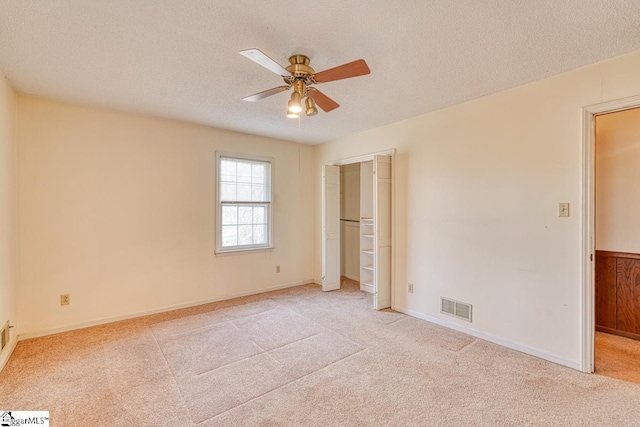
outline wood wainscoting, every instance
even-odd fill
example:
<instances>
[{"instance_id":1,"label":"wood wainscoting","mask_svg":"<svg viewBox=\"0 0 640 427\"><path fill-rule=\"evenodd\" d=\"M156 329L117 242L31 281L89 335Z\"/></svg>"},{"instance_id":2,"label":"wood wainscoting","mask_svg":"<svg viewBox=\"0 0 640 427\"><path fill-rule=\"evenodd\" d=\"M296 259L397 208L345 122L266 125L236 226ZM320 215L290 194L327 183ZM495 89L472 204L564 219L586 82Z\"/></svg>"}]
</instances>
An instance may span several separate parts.
<instances>
[{"instance_id":1,"label":"wood wainscoting","mask_svg":"<svg viewBox=\"0 0 640 427\"><path fill-rule=\"evenodd\" d=\"M596 330L640 340L640 254L603 251L596 251L595 298L595 314Z\"/></svg>"}]
</instances>

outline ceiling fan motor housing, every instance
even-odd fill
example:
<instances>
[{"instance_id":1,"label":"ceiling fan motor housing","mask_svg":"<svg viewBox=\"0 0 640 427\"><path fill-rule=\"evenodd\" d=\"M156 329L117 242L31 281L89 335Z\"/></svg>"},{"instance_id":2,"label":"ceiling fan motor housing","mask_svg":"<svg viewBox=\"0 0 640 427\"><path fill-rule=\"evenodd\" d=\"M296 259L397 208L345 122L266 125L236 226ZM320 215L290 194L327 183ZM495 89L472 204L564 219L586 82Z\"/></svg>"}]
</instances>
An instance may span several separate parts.
<instances>
[{"instance_id":1,"label":"ceiling fan motor housing","mask_svg":"<svg viewBox=\"0 0 640 427\"><path fill-rule=\"evenodd\" d=\"M294 55L289 58L290 65L286 67L286 70L290 72L293 77L298 78L306 78L311 75L315 74L314 69L309 66L310 60L307 56L303 55Z\"/></svg>"}]
</instances>

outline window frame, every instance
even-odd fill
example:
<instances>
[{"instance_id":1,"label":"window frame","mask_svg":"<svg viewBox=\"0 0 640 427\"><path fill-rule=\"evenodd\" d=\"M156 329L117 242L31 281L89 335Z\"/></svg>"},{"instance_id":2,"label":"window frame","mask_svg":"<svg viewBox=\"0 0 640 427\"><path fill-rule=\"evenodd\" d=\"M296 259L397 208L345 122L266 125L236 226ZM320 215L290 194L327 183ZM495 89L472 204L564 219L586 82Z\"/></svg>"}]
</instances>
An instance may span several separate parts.
<instances>
[{"instance_id":1,"label":"window frame","mask_svg":"<svg viewBox=\"0 0 640 427\"><path fill-rule=\"evenodd\" d=\"M215 172L216 182L216 245L215 254L218 255L274 250L273 226L274 198L274 181L275 161L273 157L258 156L246 154L217 151ZM267 185L269 189L269 200L266 202L238 202L238 205L247 204L263 204L267 206L267 242L263 244L239 245L228 247L222 247L222 214L223 200L221 200L221 162L223 158L228 158L240 161L255 161L264 162L269 164L269 171L267 178L269 181Z\"/></svg>"}]
</instances>

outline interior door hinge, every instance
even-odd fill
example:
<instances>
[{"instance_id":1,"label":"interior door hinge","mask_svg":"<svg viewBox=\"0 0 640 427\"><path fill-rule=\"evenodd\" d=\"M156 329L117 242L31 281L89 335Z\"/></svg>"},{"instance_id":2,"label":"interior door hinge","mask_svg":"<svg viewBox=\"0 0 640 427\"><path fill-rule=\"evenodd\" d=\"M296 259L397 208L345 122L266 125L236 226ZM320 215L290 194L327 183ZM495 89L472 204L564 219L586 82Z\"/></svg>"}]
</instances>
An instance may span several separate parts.
<instances>
[{"instance_id":1,"label":"interior door hinge","mask_svg":"<svg viewBox=\"0 0 640 427\"><path fill-rule=\"evenodd\" d=\"M593 261L593 254L590 254L590 261Z\"/></svg>"}]
</instances>

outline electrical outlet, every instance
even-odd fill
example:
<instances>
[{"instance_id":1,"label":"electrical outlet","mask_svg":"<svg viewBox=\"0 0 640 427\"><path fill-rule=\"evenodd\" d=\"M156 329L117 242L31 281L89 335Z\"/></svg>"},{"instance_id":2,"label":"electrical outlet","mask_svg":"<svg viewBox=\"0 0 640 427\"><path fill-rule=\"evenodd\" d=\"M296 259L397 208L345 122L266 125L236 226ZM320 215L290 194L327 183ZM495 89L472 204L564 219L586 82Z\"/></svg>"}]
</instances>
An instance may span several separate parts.
<instances>
[{"instance_id":1,"label":"electrical outlet","mask_svg":"<svg viewBox=\"0 0 640 427\"><path fill-rule=\"evenodd\" d=\"M408 291L409 293L413 293L414 291L414 284L412 283L408 283Z\"/></svg>"},{"instance_id":2,"label":"electrical outlet","mask_svg":"<svg viewBox=\"0 0 640 427\"><path fill-rule=\"evenodd\" d=\"M60 296L60 305L62 306L71 304L70 303L70 294L63 294L61 295Z\"/></svg>"},{"instance_id":3,"label":"electrical outlet","mask_svg":"<svg viewBox=\"0 0 640 427\"><path fill-rule=\"evenodd\" d=\"M276 273L280 273L280 265L276 265Z\"/></svg>"}]
</instances>

